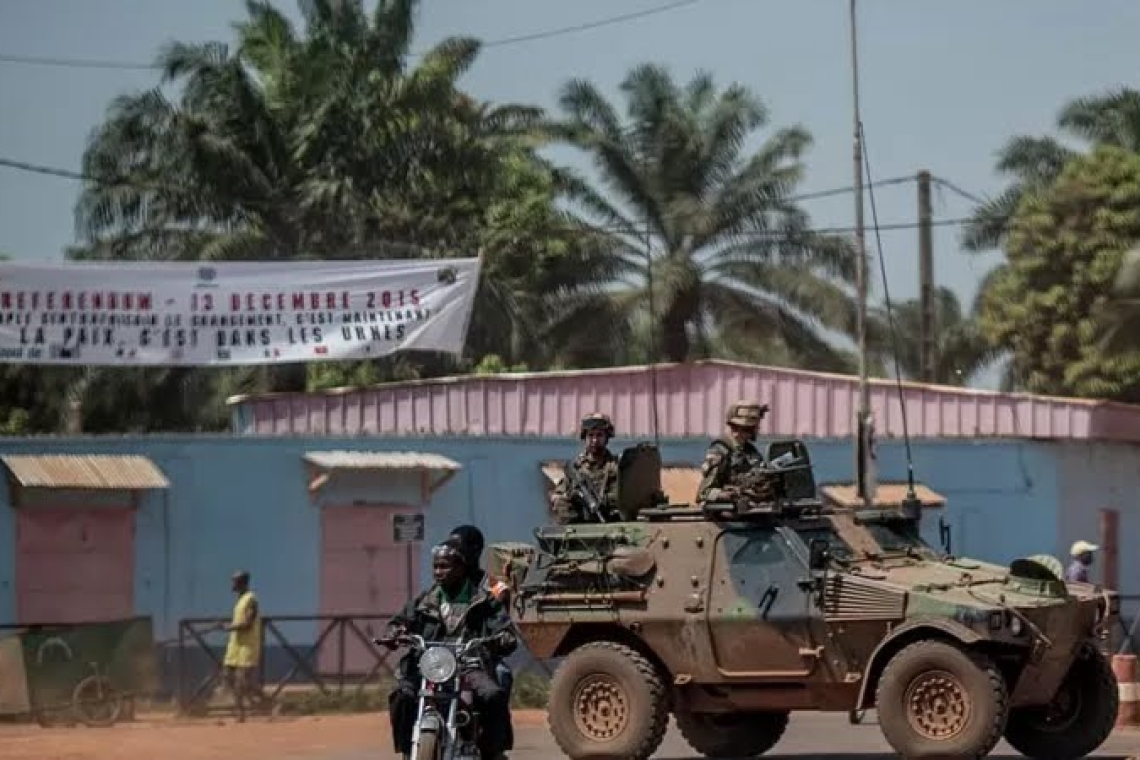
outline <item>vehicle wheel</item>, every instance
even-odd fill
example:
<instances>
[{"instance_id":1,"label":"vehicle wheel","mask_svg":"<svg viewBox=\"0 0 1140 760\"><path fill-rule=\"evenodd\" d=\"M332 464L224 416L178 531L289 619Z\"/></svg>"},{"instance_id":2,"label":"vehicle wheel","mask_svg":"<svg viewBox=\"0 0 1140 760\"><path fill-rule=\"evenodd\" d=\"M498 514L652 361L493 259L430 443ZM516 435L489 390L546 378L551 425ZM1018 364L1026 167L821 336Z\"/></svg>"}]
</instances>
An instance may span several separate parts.
<instances>
[{"instance_id":1,"label":"vehicle wheel","mask_svg":"<svg viewBox=\"0 0 1140 760\"><path fill-rule=\"evenodd\" d=\"M778 742L788 726L789 716L788 712L765 712L708 714L680 712L675 715L679 730L693 750L709 758L732 758L758 756L772 749Z\"/></svg>"},{"instance_id":2,"label":"vehicle wheel","mask_svg":"<svg viewBox=\"0 0 1140 760\"><path fill-rule=\"evenodd\" d=\"M420 736L420 740L417 753L414 760L437 760L437 755L438 735L433 732L423 732Z\"/></svg>"},{"instance_id":3,"label":"vehicle wheel","mask_svg":"<svg viewBox=\"0 0 1140 760\"><path fill-rule=\"evenodd\" d=\"M578 648L566 657L552 678L548 703L548 719L551 732L562 751L572 760L588 758L628 758L632 760L647 760L659 747L667 730L669 711L669 693L661 674L646 658L632 648L612 642L595 642Z\"/></svg>"},{"instance_id":4,"label":"vehicle wheel","mask_svg":"<svg viewBox=\"0 0 1140 760\"><path fill-rule=\"evenodd\" d=\"M1087 646L1073 663L1052 703L1043 707L1018 708L1011 711L1005 734L1010 745L1027 757L1063 760L1085 757L1101 746L1113 729L1119 706L1119 695L1117 681L1105 656L1091 646Z\"/></svg>"},{"instance_id":5,"label":"vehicle wheel","mask_svg":"<svg viewBox=\"0 0 1140 760\"><path fill-rule=\"evenodd\" d=\"M118 719L123 709L123 700L106 678L96 675L85 677L75 688L71 697L74 710L84 724L90 727L107 727L113 725Z\"/></svg>"},{"instance_id":6,"label":"vehicle wheel","mask_svg":"<svg viewBox=\"0 0 1140 760\"><path fill-rule=\"evenodd\" d=\"M896 752L905 758L980 758L986 756L1001 738L1009 711L1007 687L1001 673L989 659L942 641L921 641L905 647L888 662L877 687L876 706L882 733Z\"/></svg>"}]
</instances>

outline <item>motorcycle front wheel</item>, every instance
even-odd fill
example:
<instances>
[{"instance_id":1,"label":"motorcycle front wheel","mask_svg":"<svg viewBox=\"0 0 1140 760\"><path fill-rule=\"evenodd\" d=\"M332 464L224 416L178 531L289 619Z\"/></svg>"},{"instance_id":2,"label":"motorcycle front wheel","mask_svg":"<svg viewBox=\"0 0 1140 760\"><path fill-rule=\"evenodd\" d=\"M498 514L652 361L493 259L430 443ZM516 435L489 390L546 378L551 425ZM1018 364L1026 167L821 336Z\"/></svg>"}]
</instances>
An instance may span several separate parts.
<instances>
[{"instance_id":1,"label":"motorcycle front wheel","mask_svg":"<svg viewBox=\"0 0 1140 760\"><path fill-rule=\"evenodd\" d=\"M431 732L424 732L420 734L420 739L417 754L412 760L437 760L438 754L438 734Z\"/></svg>"}]
</instances>

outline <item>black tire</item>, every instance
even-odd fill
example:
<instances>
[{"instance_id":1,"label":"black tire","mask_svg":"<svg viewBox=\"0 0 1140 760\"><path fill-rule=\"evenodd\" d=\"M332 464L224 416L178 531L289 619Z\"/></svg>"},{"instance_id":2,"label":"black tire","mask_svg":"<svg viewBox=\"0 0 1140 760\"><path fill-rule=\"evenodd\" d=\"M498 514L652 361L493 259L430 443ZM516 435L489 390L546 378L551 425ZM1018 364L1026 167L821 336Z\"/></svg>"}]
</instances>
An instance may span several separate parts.
<instances>
[{"instance_id":1,"label":"black tire","mask_svg":"<svg viewBox=\"0 0 1140 760\"><path fill-rule=\"evenodd\" d=\"M986 756L1001 739L1009 712L1007 687L1001 673L989 659L951 644L938 641L920 641L904 648L889 661L878 683L876 705L881 729L886 739L899 755L908 758L980 758Z\"/></svg>"},{"instance_id":2,"label":"black tire","mask_svg":"<svg viewBox=\"0 0 1140 760\"><path fill-rule=\"evenodd\" d=\"M123 699L106 678L98 675L93 675L85 678L77 684L72 695L73 709L81 721L88 727L109 727L118 721L123 708Z\"/></svg>"},{"instance_id":3,"label":"black tire","mask_svg":"<svg viewBox=\"0 0 1140 760\"><path fill-rule=\"evenodd\" d=\"M679 712L675 715L678 729L693 750L709 758L734 758L759 756L771 750L780 740L787 728L789 721L789 712L764 712L707 714Z\"/></svg>"},{"instance_id":4,"label":"black tire","mask_svg":"<svg viewBox=\"0 0 1140 760\"><path fill-rule=\"evenodd\" d=\"M1119 707L1118 684L1107 658L1093 647L1087 645L1072 665L1051 705L1045 707L1019 708L1011 711L1004 737L1015 750L1028 757L1067 760L1085 757L1098 749L1112 732Z\"/></svg>"},{"instance_id":5,"label":"black tire","mask_svg":"<svg viewBox=\"0 0 1140 760\"><path fill-rule=\"evenodd\" d=\"M654 665L634 649L614 642L594 642L576 649L567 656L552 678L548 702L548 720L550 731L562 752L572 760L647 760L659 747L667 730L669 713L669 692L662 676Z\"/></svg>"}]
</instances>

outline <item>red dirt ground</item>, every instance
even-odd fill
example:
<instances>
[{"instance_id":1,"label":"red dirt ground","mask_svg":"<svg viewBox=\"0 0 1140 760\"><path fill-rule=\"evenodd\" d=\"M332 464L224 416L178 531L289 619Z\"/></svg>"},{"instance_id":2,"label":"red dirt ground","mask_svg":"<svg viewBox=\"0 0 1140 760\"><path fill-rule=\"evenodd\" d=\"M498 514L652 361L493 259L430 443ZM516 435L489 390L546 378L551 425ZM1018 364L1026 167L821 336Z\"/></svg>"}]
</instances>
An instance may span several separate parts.
<instances>
[{"instance_id":1,"label":"red dirt ground","mask_svg":"<svg viewBox=\"0 0 1140 760\"><path fill-rule=\"evenodd\" d=\"M34 725L0 725L0 760L218 760L239 757L245 760L270 760L371 750L378 758L391 755L387 715L382 713L287 718L253 718L243 725L229 719L178 719L161 716L140 716L139 720L105 729L75 728L44 729ZM514 715L515 725L541 725L545 719L544 713L537 711L517 711Z\"/></svg>"}]
</instances>

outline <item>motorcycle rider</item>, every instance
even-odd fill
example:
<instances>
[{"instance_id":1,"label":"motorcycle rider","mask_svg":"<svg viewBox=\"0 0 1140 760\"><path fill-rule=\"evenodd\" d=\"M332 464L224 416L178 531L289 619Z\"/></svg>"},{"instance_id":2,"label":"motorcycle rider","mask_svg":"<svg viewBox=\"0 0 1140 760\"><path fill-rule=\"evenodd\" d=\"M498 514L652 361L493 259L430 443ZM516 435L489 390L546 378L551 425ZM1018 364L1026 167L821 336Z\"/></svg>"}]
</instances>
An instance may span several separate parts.
<instances>
[{"instance_id":1,"label":"motorcycle rider","mask_svg":"<svg viewBox=\"0 0 1140 760\"><path fill-rule=\"evenodd\" d=\"M481 531L474 525L461 525L455 527L450 533L448 540L458 542L465 559L469 580L475 587L492 596L503 606L502 617L502 624L507 627L511 626L507 605L508 588L504 582L493 578L479 566L485 546L485 540ZM513 728L509 706L513 682L513 674L504 657L494 658L494 674L496 680L506 693L505 714L498 716L489 716L491 720L501 721L505 724L504 751L513 749Z\"/></svg>"},{"instance_id":2,"label":"motorcycle rider","mask_svg":"<svg viewBox=\"0 0 1140 760\"><path fill-rule=\"evenodd\" d=\"M406 605L389 623L385 635L378 640L390 649L397 648L396 638L402 634L416 634L429 641L446 641L487 637L492 637L479 653L480 665L463 673L464 683L473 691L475 708L483 717L481 724L480 750L483 758L499 758L505 750L505 725L494 718L509 710L506 693L491 674L494 658L509 655L517 646L517 638L503 623L502 607L495 598L471 582L464 554L458 540L448 540L432 549L432 559L434 584ZM398 666L397 686L389 696L390 719L395 751L405 756L409 754L418 701L419 674L414 652L403 656Z\"/></svg>"}]
</instances>

